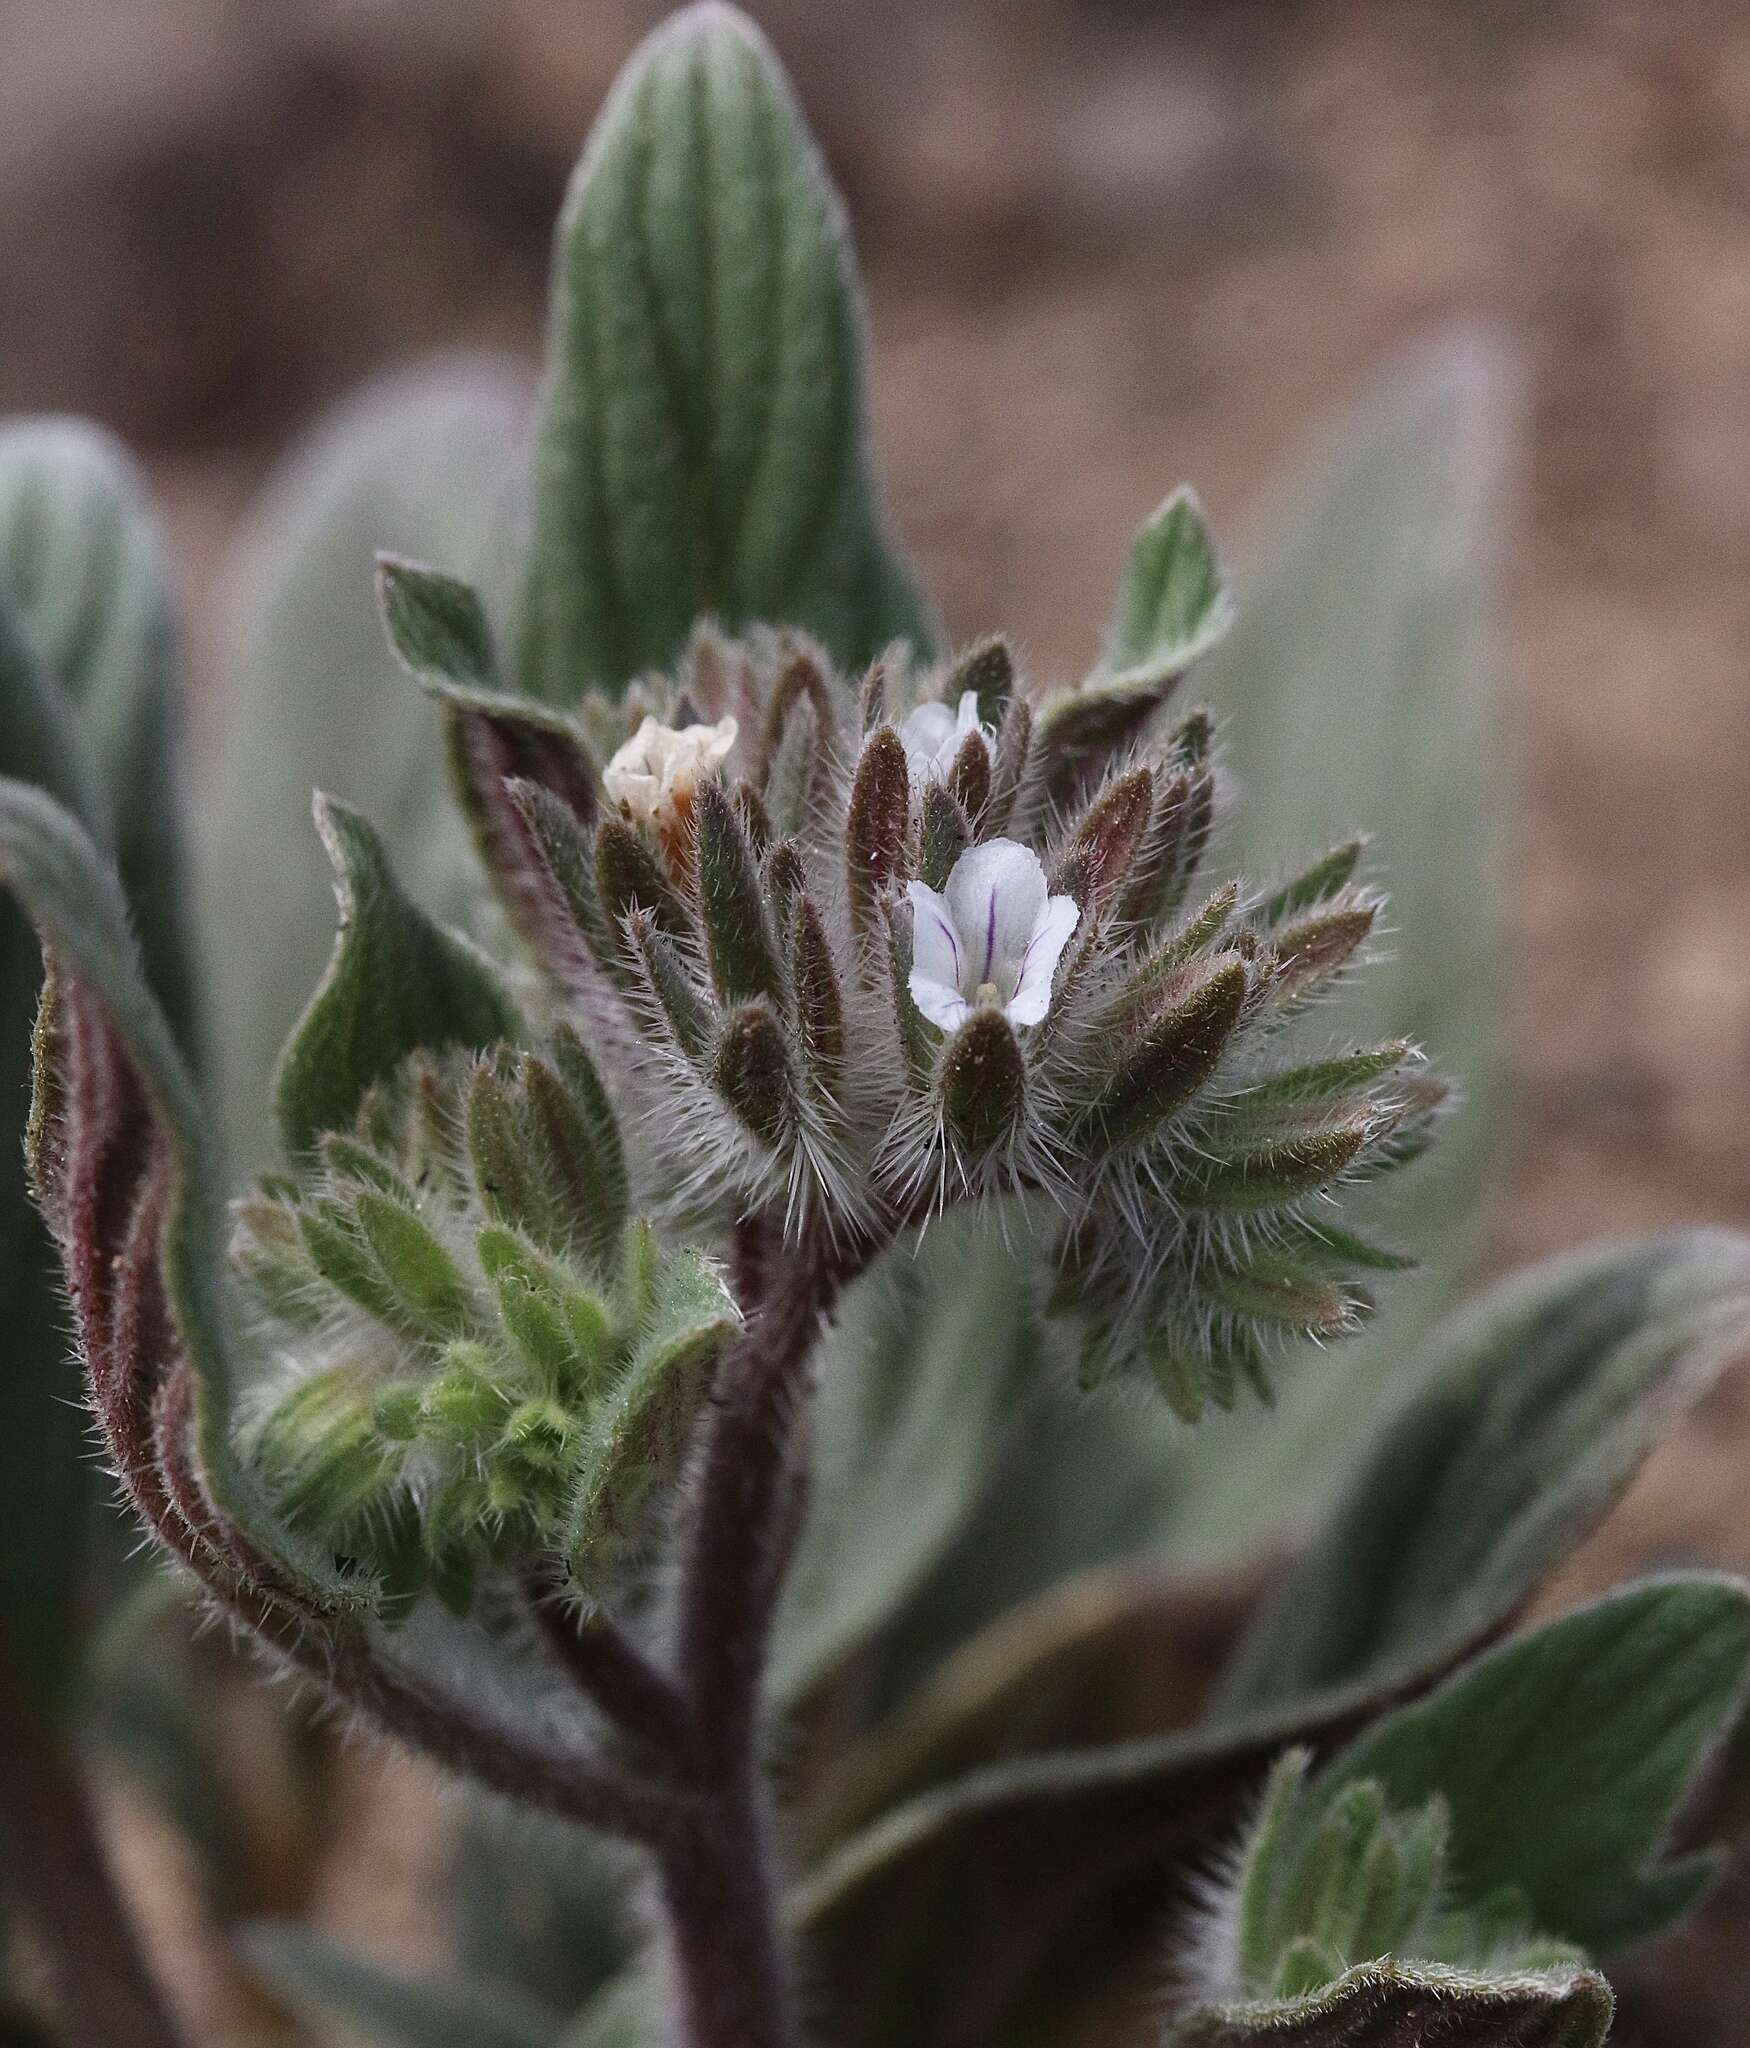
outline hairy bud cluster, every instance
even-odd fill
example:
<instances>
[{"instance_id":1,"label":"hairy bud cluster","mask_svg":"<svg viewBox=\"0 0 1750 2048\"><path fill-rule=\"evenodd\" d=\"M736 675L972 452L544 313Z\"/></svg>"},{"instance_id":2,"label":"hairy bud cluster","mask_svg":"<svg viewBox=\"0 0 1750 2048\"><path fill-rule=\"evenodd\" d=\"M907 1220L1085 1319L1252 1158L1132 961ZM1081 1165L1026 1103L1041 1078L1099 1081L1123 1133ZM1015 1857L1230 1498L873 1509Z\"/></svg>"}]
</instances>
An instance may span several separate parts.
<instances>
[{"instance_id":1,"label":"hairy bud cluster","mask_svg":"<svg viewBox=\"0 0 1750 2048\"><path fill-rule=\"evenodd\" d=\"M1234 1872L1210 1899L1196 1967L1204 1995L1217 2000L1292 2001L1322 1991L1355 1965L1388 1956L1438 1964L1486 1959L1501 1973L1551 1969L1584 1961L1577 1949L1535 1933L1529 1902L1512 1889L1460 1906L1450 1866L1451 1818L1445 1801L1436 1795L1412 1810L1393 1810L1377 1780L1357 1779L1332 1790L1308 1779L1309 1752L1297 1748L1278 1760Z\"/></svg>"},{"instance_id":2,"label":"hairy bud cluster","mask_svg":"<svg viewBox=\"0 0 1750 2048\"><path fill-rule=\"evenodd\" d=\"M235 1254L270 1340L288 1364L252 1432L255 1460L289 1515L381 1580L386 1615L405 1613L426 1587L465 1612L484 1568L560 1555L583 1590L598 1591L642 1543L647 1513L682 1456L717 1351L735 1325L734 1310L716 1274L697 1254L660 1252L648 1224L630 1217L619 1126L594 1067L575 1036L562 1027L542 1054L505 1047L481 1059L416 1057L391 1083L371 1091L353 1132L326 1136L309 1171L271 1179L239 1207Z\"/></svg>"},{"instance_id":3,"label":"hairy bud cluster","mask_svg":"<svg viewBox=\"0 0 1750 2048\"><path fill-rule=\"evenodd\" d=\"M1000 639L927 671L894 652L852 684L800 637L764 633L737 644L701 628L675 678L645 678L623 702L587 697L572 724L578 760L605 760L605 773L550 775L551 713L539 755L517 744L507 699L456 710L468 796L505 897L565 999L616 1056L677 1210L695 1225L779 1207L793 1230L872 1242L966 1197L1027 1197L1050 1223L1053 1307L1080 1320L1086 1380L1143 1367L1187 1419L1249 1385L1267 1398L1270 1353L1287 1336L1342 1336L1369 1311L1367 1278L1404 1262L1333 1225L1331 1192L1405 1163L1423 1147L1442 1097L1408 1043L1289 1052L1286 1031L1367 952L1383 899L1356 879L1363 843L1350 841L1273 891L1198 887L1218 808L1212 720L1199 710L1152 736L1167 688L1027 694Z\"/></svg>"}]
</instances>

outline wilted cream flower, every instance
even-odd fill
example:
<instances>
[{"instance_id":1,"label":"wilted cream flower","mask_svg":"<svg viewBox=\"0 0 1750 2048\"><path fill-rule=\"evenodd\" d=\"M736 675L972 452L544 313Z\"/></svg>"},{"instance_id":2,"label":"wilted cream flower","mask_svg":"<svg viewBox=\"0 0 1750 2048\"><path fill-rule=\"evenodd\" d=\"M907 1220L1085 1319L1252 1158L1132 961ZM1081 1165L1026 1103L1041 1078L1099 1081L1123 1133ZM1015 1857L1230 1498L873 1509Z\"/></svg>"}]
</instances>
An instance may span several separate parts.
<instances>
[{"instance_id":1,"label":"wilted cream flower","mask_svg":"<svg viewBox=\"0 0 1750 2048\"><path fill-rule=\"evenodd\" d=\"M676 729L646 715L633 737L616 752L602 773L607 796L635 821L649 826L656 835L671 869L680 876L688 866L695 795L701 778L713 771L732 751L739 733L738 720L728 715L713 725L698 724Z\"/></svg>"}]
</instances>

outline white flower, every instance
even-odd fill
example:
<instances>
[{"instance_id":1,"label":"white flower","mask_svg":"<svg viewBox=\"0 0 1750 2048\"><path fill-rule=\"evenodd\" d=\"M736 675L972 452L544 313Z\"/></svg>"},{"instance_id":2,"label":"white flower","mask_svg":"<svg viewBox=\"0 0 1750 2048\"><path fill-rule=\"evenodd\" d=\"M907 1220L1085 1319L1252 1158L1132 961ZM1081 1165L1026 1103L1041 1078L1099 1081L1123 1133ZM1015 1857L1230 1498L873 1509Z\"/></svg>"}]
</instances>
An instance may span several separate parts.
<instances>
[{"instance_id":1,"label":"white flower","mask_svg":"<svg viewBox=\"0 0 1750 2048\"><path fill-rule=\"evenodd\" d=\"M995 839L969 849L955 864L942 895L917 881L908 885L914 916L910 993L922 1015L945 1031L959 1027L979 1005L996 1005L1015 1026L1035 1026L1047 1016L1057 964L1079 920L1079 907L1069 895L1049 897L1043 867L1034 852L1013 840Z\"/></svg>"},{"instance_id":2,"label":"white flower","mask_svg":"<svg viewBox=\"0 0 1750 2048\"><path fill-rule=\"evenodd\" d=\"M914 789L947 779L965 736L981 729L976 691L967 690L960 696L957 713L940 701L930 701L913 708L899 729Z\"/></svg>"},{"instance_id":3,"label":"white flower","mask_svg":"<svg viewBox=\"0 0 1750 2048\"><path fill-rule=\"evenodd\" d=\"M728 715L713 725L694 725L678 729L660 724L655 718L646 715L634 736L615 753L603 772L603 785L609 797L642 823L650 824L665 835L689 819L699 779L724 761L738 738L738 722Z\"/></svg>"}]
</instances>

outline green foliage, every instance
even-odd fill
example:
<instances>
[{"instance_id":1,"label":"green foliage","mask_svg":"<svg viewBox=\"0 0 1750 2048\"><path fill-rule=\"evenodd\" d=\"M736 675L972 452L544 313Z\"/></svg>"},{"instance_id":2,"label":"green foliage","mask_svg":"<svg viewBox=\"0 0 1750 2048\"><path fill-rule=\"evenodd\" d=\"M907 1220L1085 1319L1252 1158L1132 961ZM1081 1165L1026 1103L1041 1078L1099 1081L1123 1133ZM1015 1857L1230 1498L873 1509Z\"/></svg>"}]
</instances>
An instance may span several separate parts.
<instances>
[{"instance_id":1,"label":"green foliage","mask_svg":"<svg viewBox=\"0 0 1750 2048\"><path fill-rule=\"evenodd\" d=\"M340 1944L309 1929L290 1923L258 1922L244 1932L242 1946L252 1966L294 2009L320 2027L337 2017L382 2048L551 2048L559 2019L499 1983L413 1977L375 1965Z\"/></svg>"},{"instance_id":2,"label":"green foliage","mask_svg":"<svg viewBox=\"0 0 1750 2048\"><path fill-rule=\"evenodd\" d=\"M1166 1863L1162 1883L1285 1742L1318 1742L1442 1674L1512 1617L1615 1499L1674 1412L1699 1395L1750 1334L1750 1241L1703 1231L1533 1269L1439 1332L1408 1374L1413 1390L1400 1416L1386 1418L1361 1466L1367 1476L1238 1654L1219 1709L1203 1724L1165 1737L999 1762L917 1789L831 1855L805 1884L800 1912L826 1957L862 1988L870 2041L950 1988L1016 1922L1030 1926L1039 1962L1016 1988L1076 1977L1076 1929L1102 1920L1140 1869ZM971 1895L982 1901L975 1923L948 1903ZM1314 1636L1299 1624L1321 1602ZM937 1742L955 1755L951 1731L937 1727ZM1400 1793L1412 1805L1438 1786Z\"/></svg>"},{"instance_id":3,"label":"green foliage","mask_svg":"<svg viewBox=\"0 0 1750 2048\"><path fill-rule=\"evenodd\" d=\"M568 704L589 683L617 691L643 669L668 667L702 614L735 628L766 620L812 631L846 667L866 663L898 636L927 654L931 633L922 603L880 532L865 450L863 340L840 207L765 41L744 17L722 7L686 11L646 43L621 76L580 164L558 228L546 387L534 477L533 530L518 644L517 681L530 695Z\"/></svg>"},{"instance_id":4,"label":"green foliage","mask_svg":"<svg viewBox=\"0 0 1750 2048\"><path fill-rule=\"evenodd\" d=\"M204 923L221 1121L230 1154L242 1168L261 1165L270 1149L269 1080L281 1049L327 959L333 931L330 871L309 825L311 792L320 788L372 820L398 872L413 879L421 905L440 918L459 918L474 899L476 880L465 831L447 795L441 732L386 641L372 585L380 551L433 563L480 586L491 610L504 602L514 576L513 543L524 501L529 399L521 372L493 359L453 358L379 378L333 410L286 456L252 514L224 575L221 618L230 725L221 763L198 813L197 870Z\"/></svg>"},{"instance_id":5,"label":"green foliage","mask_svg":"<svg viewBox=\"0 0 1750 2048\"><path fill-rule=\"evenodd\" d=\"M306 1151L322 1133L348 1128L367 1089L391 1076L409 1054L422 1047L483 1047L519 1034L519 1018L493 969L472 946L436 925L401 890L379 836L363 818L333 798L317 797L315 821L334 870L341 925L329 967L286 1047L274 1080L275 1105L283 1144L292 1155Z\"/></svg>"},{"instance_id":6,"label":"green foliage","mask_svg":"<svg viewBox=\"0 0 1750 2048\"><path fill-rule=\"evenodd\" d=\"M165 1181L159 1235L162 1282L183 1356L194 1377L197 1432L205 1476L212 1493L299 1592L318 1608L349 1608L357 1598L323 1563L313 1560L261 1495L239 1462L233 1427L240 1350L222 1286L221 1235L210 1140L193 1086L162 1011L143 979L117 881L76 819L35 786L0 780L0 872L33 921L58 975L57 1004L88 1006L88 1028L113 1035L117 1060L143 1098L146 1124ZM37 1037L35 1139L39 1160L54 1148L65 1050L53 1032ZM116 1172L143 1173L146 1160L117 1160Z\"/></svg>"}]
</instances>

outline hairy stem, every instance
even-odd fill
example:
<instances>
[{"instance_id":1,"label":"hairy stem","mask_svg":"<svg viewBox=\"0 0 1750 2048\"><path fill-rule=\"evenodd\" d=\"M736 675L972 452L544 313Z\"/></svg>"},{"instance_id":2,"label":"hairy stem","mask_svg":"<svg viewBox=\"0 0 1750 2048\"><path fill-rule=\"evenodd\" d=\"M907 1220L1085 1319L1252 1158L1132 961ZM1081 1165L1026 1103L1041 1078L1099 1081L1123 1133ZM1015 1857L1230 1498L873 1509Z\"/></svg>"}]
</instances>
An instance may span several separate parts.
<instances>
[{"instance_id":1,"label":"hairy stem","mask_svg":"<svg viewBox=\"0 0 1750 2048\"><path fill-rule=\"evenodd\" d=\"M72 2048L180 2048L180 2035L150 1975L108 1865L86 1796L68 1761L43 1729L20 1690L4 1640L0 1640L0 1864L18 1880L11 1889L12 1903L46 1965L57 2018Z\"/></svg>"},{"instance_id":2,"label":"hairy stem","mask_svg":"<svg viewBox=\"0 0 1750 2048\"><path fill-rule=\"evenodd\" d=\"M590 1702L624 1734L658 1752L672 1766L680 1764L691 1748L692 1726L689 1703L675 1682L652 1662L618 1623L605 1614L583 1614L567 1595L562 1574L532 1577L527 1594L535 1621L552 1656Z\"/></svg>"},{"instance_id":3,"label":"hairy stem","mask_svg":"<svg viewBox=\"0 0 1750 2048\"><path fill-rule=\"evenodd\" d=\"M823 1243L781 1251L746 1224L738 1235L736 1270L750 1285L748 1327L724 1359L685 1539L678 1634L679 1672L693 1720L690 1783L705 1797L706 1809L680 1830L660 1856L660 1893L667 1920L682 2040L690 2048L787 2048L796 2038L795 1996L779 1930L772 1826L760 1744L760 1699L771 1627L801 1515L802 1484L796 1448L807 1407L809 1358L821 1320L857 1262Z\"/></svg>"}]
</instances>

